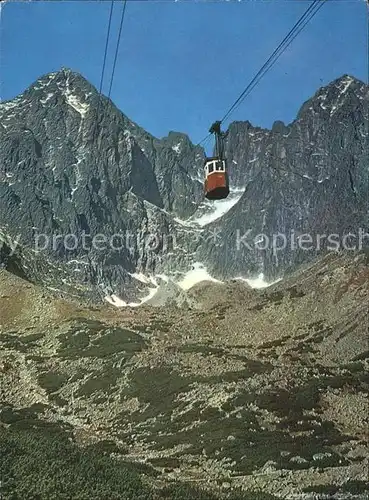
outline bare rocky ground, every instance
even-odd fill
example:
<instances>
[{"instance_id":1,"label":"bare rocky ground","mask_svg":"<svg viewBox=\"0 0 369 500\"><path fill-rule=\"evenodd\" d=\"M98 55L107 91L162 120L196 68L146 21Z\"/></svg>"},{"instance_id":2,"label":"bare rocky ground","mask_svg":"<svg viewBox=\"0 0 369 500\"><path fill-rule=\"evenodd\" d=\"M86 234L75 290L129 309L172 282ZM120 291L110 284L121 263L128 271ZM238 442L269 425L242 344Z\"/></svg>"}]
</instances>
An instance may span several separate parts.
<instances>
[{"instance_id":1,"label":"bare rocky ground","mask_svg":"<svg viewBox=\"0 0 369 500\"><path fill-rule=\"evenodd\" d=\"M368 391L369 259L366 254L331 254L303 270L265 290L252 290L240 281L225 284L201 283L188 292L188 303L197 306L122 308L91 306L52 296L50 292L0 270L0 429L9 429L27 414L34 420L69 426L71 439L83 448L100 442L100 454L107 453L113 460L145 464L144 481L160 496L161 487L178 482L191 484L205 492L188 498L222 498L237 490L239 499L296 498L368 498Z\"/></svg>"}]
</instances>

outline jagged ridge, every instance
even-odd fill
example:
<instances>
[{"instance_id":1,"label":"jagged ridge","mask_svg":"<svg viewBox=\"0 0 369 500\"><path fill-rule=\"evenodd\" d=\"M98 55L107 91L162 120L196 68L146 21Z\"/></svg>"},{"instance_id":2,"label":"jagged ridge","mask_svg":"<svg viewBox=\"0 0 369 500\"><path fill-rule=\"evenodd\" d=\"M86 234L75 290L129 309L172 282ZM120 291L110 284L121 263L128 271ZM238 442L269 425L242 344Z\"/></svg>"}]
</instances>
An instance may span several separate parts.
<instances>
[{"instance_id":1,"label":"jagged ridge","mask_svg":"<svg viewBox=\"0 0 369 500\"><path fill-rule=\"evenodd\" d=\"M212 224L200 226L196 222L204 210L214 210L214 204L203 204L201 183L203 150L193 145L186 135L174 131L161 140L153 137L119 111L108 98L99 96L95 88L79 74L67 69L58 72L45 75L14 100L0 104L0 232L4 238L20 242L18 261L23 262L24 272L32 279L54 283L55 288L64 288L63 281L81 292L88 289L96 299L113 292L125 300L133 299L143 284L131 277L136 271L151 275L186 271L192 262L202 261L217 278L265 274L266 279L274 279L312 258L316 252L299 252L288 250L276 254L272 249L237 248L237 237L252 228L252 235L295 232L299 234L309 232L313 237L322 232L342 233L368 227L367 205L369 188L367 159L368 86L347 74L320 90L302 106L295 121L288 125L276 121L271 130L260 129L247 122L235 122L229 126L226 141L226 152L235 199L229 211ZM114 235L129 232L135 237L118 250L101 251L81 248L83 233ZM79 247L68 251L59 239L35 260L32 249L38 232L49 236L75 234ZM145 237L150 233L159 236L158 248L152 252L145 243ZM167 241L176 243L176 248L164 248ZM48 272L51 261L54 276Z\"/></svg>"}]
</instances>

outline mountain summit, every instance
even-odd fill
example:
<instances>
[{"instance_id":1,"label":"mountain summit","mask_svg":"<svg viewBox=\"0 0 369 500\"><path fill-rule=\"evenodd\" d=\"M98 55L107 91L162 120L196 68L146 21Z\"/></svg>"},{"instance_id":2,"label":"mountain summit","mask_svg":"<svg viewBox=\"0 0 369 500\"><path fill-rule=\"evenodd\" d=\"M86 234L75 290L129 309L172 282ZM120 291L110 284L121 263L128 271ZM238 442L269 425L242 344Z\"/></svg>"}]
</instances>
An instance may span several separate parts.
<instances>
[{"instance_id":1,"label":"mountain summit","mask_svg":"<svg viewBox=\"0 0 369 500\"><path fill-rule=\"evenodd\" d=\"M0 104L0 232L3 266L15 266L23 276L46 283L51 287L89 295L96 300L111 294L127 302L142 297L148 287L158 286L165 276L179 283L194 264L201 263L213 277L221 280L238 276L249 278L263 275L266 280L278 279L288 271L309 260L322 250L315 247L309 251L297 251L289 245L282 250L267 246L262 248L254 243L260 233L272 238L274 234L297 235L308 233L315 239L318 234L356 232L361 228L368 228L368 86L347 74L321 89L302 106L295 121L288 125L276 121L271 131L255 127L248 122L233 122L227 132L225 147L232 190L229 198L220 203L204 202L202 182L204 150L194 145L184 133L172 132L162 139L155 138L128 118L79 74L68 69L42 76L17 98ZM83 244L85 234L92 236L104 234L108 242L105 248ZM110 244L119 234L120 244Z\"/></svg>"}]
</instances>

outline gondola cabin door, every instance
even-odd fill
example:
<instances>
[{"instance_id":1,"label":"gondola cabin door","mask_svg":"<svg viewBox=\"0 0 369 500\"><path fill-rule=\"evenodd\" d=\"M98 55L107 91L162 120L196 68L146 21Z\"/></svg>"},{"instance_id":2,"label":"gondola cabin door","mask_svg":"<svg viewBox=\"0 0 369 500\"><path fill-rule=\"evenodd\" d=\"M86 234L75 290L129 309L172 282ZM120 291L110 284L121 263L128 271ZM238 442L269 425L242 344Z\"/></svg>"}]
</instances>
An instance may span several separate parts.
<instances>
[{"instance_id":1,"label":"gondola cabin door","mask_svg":"<svg viewBox=\"0 0 369 500\"><path fill-rule=\"evenodd\" d=\"M205 162L205 187L204 185L205 193L205 198L212 200L218 200L223 199L228 197L229 191L228 175L226 171L226 165L225 160L218 157L214 157L212 158L207 158Z\"/></svg>"}]
</instances>

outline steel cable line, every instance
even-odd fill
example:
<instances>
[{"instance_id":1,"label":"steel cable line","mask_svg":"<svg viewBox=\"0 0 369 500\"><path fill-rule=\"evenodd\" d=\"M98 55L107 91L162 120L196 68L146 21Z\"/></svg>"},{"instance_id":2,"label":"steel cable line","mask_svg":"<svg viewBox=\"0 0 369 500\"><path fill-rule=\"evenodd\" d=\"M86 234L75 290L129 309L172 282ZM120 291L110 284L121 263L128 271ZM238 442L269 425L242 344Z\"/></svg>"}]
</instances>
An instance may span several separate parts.
<instances>
[{"instance_id":1,"label":"steel cable line","mask_svg":"<svg viewBox=\"0 0 369 500\"><path fill-rule=\"evenodd\" d=\"M222 122L227 118L244 97L249 94L259 81L274 64L294 39L312 18L317 12L326 0L314 0L313 2L299 19L293 27L274 51L245 89L224 116L221 121ZM200 141L197 145L201 145L212 134L208 134L205 138Z\"/></svg>"},{"instance_id":2,"label":"steel cable line","mask_svg":"<svg viewBox=\"0 0 369 500\"><path fill-rule=\"evenodd\" d=\"M104 56L103 62L102 73L100 83L99 92L101 96L102 91L105 69L107 57L108 49L110 34L112 21L112 17L114 5L114 0L111 0L110 12L109 16L108 27Z\"/></svg>"},{"instance_id":3,"label":"steel cable line","mask_svg":"<svg viewBox=\"0 0 369 500\"><path fill-rule=\"evenodd\" d=\"M310 12L309 16L294 34L292 38L291 37L287 44L284 48L282 52L272 61L269 67L265 70L263 74L261 74L256 82L252 86L249 90L243 97L239 104L241 104L242 100L246 98L257 84L267 71L269 71L271 68L277 61L280 56L288 47L292 42L308 23L317 13L323 5L327 0L318 0L318 4L316 1L314 6L316 6L315 10ZM300 173L293 169L289 169L282 167L277 167L271 166L271 168L277 171L282 170L288 173L295 175L313 182L316 180L309 177ZM349 172L350 176L351 181L351 172Z\"/></svg>"},{"instance_id":4,"label":"steel cable line","mask_svg":"<svg viewBox=\"0 0 369 500\"><path fill-rule=\"evenodd\" d=\"M115 71L118 54L122 31L125 14L127 2L127 0L123 0L123 7L120 24L117 43L116 48L112 71L110 84L109 88L108 97L110 98L113 82Z\"/></svg>"},{"instance_id":5,"label":"steel cable line","mask_svg":"<svg viewBox=\"0 0 369 500\"><path fill-rule=\"evenodd\" d=\"M302 30L306 25L316 14L323 5L326 0L318 0L319 4L316 3L316 7L314 11L310 12L309 18L305 19L304 25L300 25L298 31L294 35L288 42L283 51L287 49L294 39ZM272 67L277 61L280 56L284 52L281 52L271 63L269 67L264 71L264 73L259 76L258 80L255 81L252 86L239 102L241 105L242 100L246 98L264 75L268 71L272 68ZM282 170L288 173L295 175L313 182L315 182L315 180L293 169L289 169L282 167L275 167L270 165L271 168L277 171ZM351 177L351 172L349 172L349 173Z\"/></svg>"},{"instance_id":6,"label":"steel cable line","mask_svg":"<svg viewBox=\"0 0 369 500\"><path fill-rule=\"evenodd\" d=\"M293 41L304 28L308 23L317 13L321 9L323 5L327 0L318 0L319 4L316 4L314 11L310 12L309 16L299 28L292 36L281 52L271 61L268 67L266 67L262 73L256 75L253 80L248 86L238 100L237 106L234 105L232 108L225 116L222 120L223 121L230 116L231 112L234 111L251 92L256 86L262 78L274 65L286 49L290 46Z\"/></svg>"},{"instance_id":7,"label":"steel cable line","mask_svg":"<svg viewBox=\"0 0 369 500\"><path fill-rule=\"evenodd\" d=\"M107 58L110 35L112 22L112 18L114 5L115 0L111 0L110 10L109 17L107 34L105 48L103 64L102 72L99 91L99 96L97 112L97 118L99 114L101 105L101 100L103 83L106 64ZM127 0L123 0L123 8L120 23L115 53L109 87L108 97L110 98L113 84L116 65L118 56L119 48L122 32L126 8ZM96 131L96 125L95 127L95 133ZM97 119L95 123L97 124Z\"/></svg>"},{"instance_id":8,"label":"steel cable line","mask_svg":"<svg viewBox=\"0 0 369 500\"><path fill-rule=\"evenodd\" d=\"M297 31L300 26L317 6L317 4L325 0L313 0L313 2L295 24L293 27L280 43L268 59L260 69L238 98L230 108L221 120L221 123L228 118L231 113L241 101L245 95L250 89L257 79L263 72L265 70L264 74L270 69L271 65L268 67L270 63L274 64L274 62L278 59L301 30ZM304 27L310 19L309 17L303 27Z\"/></svg>"},{"instance_id":9,"label":"steel cable line","mask_svg":"<svg viewBox=\"0 0 369 500\"><path fill-rule=\"evenodd\" d=\"M106 64L110 34L112 21L112 17L114 5L114 0L111 0L110 11L109 15L108 28L107 32L105 48L103 62L101 78L100 82L98 102L96 118L94 130L94 134L93 135L95 136L97 128L97 123L100 110L101 103L101 99L103 83Z\"/></svg>"},{"instance_id":10,"label":"steel cable line","mask_svg":"<svg viewBox=\"0 0 369 500\"><path fill-rule=\"evenodd\" d=\"M195 145L198 146L199 146L205 143L205 141L207 141L210 137L212 134L210 133L202 139L198 144Z\"/></svg>"}]
</instances>

